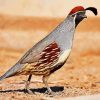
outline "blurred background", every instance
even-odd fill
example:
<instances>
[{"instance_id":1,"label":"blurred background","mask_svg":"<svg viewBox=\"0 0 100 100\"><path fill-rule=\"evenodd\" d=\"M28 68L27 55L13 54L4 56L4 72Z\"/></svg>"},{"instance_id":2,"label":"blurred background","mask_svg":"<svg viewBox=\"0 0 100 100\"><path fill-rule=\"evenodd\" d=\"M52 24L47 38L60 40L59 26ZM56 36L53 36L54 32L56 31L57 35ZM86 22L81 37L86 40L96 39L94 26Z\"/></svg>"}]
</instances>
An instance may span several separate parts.
<instances>
[{"instance_id":1,"label":"blurred background","mask_svg":"<svg viewBox=\"0 0 100 100\"><path fill-rule=\"evenodd\" d=\"M0 40L3 42L0 42L0 47L2 47L9 48L9 47L17 49L26 49L33 45L33 44L42 38L49 33L65 18L72 8L78 5L84 6L85 8L91 6L93 6L97 8L99 12L100 8L100 5L99 7L100 1L98 0L90 0L82 2L79 0L76 2L73 0L68 1L66 0L51 0L49 1L45 0L39 1L41 0L10 0L12 1L6 0L0 0ZM87 16L88 14L89 18L83 21L79 26L76 33L80 31L83 32L89 32L91 31L93 33L85 33L80 35L82 35L81 38L84 40L94 39L92 42L90 42L91 46L94 46L93 43L96 42L96 46L99 42L99 38L96 39L96 36L98 37L99 34L96 35L94 33L93 31L97 32L98 31L100 30L99 25L100 24L99 15L96 18L92 12L87 11ZM81 34L77 34L78 35L74 38L80 37L78 36ZM84 48L83 44L82 47ZM95 36L95 38L94 38L94 34ZM84 38L82 36L83 36L85 36ZM87 46L87 47L91 48L88 46ZM38 35L38 39L37 37ZM89 39L87 39L88 37Z\"/></svg>"},{"instance_id":2,"label":"blurred background","mask_svg":"<svg viewBox=\"0 0 100 100\"><path fill-rule=\"evenodd\" d=\"M52 31L67 15L73 7L80 5L86 7L84 8L92 6L97 8L99 13L100 9L100 0L48 0L0 0L0 75L4 73L8 69L31 47L40 40ZM53 81L57 81L64 82L75 85L75 81L77 86L79 83L80 85L85 86L89 88L91 88L92 84L99 81L100 83L100 17L100 13L96 16L91 12L87 11L88 18L81 22L79 26L77 27L74 39L74 43L71 55L64 67L58 71L50 78L50 83L53 79ZM65 73L69 73L66 76ZM94 87L98 89L98 86ZM62 76L64 77L59 77Z\"/></svg>"}]
</instances>

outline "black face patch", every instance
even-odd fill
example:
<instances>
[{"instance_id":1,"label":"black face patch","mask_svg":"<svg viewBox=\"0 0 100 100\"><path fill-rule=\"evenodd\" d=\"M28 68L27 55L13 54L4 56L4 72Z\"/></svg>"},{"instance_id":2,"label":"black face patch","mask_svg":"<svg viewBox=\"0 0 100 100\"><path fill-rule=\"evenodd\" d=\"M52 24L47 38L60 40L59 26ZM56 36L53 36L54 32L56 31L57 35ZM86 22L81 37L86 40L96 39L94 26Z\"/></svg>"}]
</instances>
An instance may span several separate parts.
<instances>
[{"instance_id":1,"label":"black face patch","mask_svg":"<svg viewBox=\"0 0 100 100\"><path fill-rule=\"evenodd\" d=\"M85 15L85 11L80 12L76 13L75 20L75 27L85 18L83 16Z\"/></svg>"}]
</instances>

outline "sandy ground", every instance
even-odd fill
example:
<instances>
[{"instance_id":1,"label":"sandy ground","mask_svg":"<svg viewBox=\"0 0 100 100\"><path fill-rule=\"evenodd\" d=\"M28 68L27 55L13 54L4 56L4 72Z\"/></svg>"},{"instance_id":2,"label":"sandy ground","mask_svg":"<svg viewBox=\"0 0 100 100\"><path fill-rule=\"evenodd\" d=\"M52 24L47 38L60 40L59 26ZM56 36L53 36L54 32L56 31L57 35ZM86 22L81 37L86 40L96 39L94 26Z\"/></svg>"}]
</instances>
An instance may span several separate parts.
<instances>
[{"instance_id":1,"label":"sandy ground","mask_svg":"<svg viewBox=\"0 0 100 100\"><path fill-rule=\"evenodd\" d=\"M28 76L18 76L7 79L0 82L0 100L43 100L49 97L50 98L54 98L58 99L61 98L78 96L85 95L99 94L100 92L100 62L100 40L99 17L95 22L94 18L89 18L91 19L87 20L88 27L85 27L85 22L81 23L76 32L72 52L66 64L59 70L52 74L48 82L50 87L54 92L54 94L52 95L45 94L46 89L43 83L42 82L41 77L35 76L33 76L30 86L31 90L35 93L32 95L26 94L24 88L25 84L25 80L26 82ZM19 18L18 19L14 18L11 21L11 17L4 17L0 18L1 21L0 26L0 75L1 75L9 69L12 65L16 63L16 62L24 53L26 51L34 44L42 38L49 32L53 29L53 25L55 28L57 24L58 23L63 19L50 19L46 20L44 25L41 25L41 22L45 20L40 18L38 22L38 20L29 18L26 24L24 24L25 20L25 18L23 22L23 20ZM97 26L95 28L91 23L91 22L96 23ZM29 22L31 22L32 21L31 25ZM47 24L47 23L51 23L52 24ZM36 27L32 29L32 27ZM3 18L6 20L1 19ZM4 23L9 22L6 24ZM38 24L33 24L36 23ZM38 33L38 38L37 36Z\"/></svg>"}]
</instances>

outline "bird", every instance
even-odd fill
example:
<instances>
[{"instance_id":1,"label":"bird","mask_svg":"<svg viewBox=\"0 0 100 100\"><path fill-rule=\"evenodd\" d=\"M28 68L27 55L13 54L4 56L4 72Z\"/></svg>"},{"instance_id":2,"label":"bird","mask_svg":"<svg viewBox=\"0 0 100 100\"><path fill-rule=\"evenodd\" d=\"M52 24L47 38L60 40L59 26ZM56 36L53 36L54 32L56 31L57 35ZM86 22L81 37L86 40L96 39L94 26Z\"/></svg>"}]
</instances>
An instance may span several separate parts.
<instances>
[{"instance_id":1,"label":"bird","mask_svg":"<svg viewBox=\"0 0 100 100\"><path fill-rule=\"evenodd\" d=\"M72 9L64 20L52 31L45 37L37 43L30 49L19 59L17 63L16 63L4 74L0 77L0 81L7 78L14 76L23 75L28 75L28 78L26 82L25 89L26 91L27 89L27 93L34 93L30 90L29 86L31 81L32 75L42 76L43 83L44 83L47 89L47 93L50 94L53 92L49 86L47 81L51 74L52 74L63 66L66 62L70 54L72 49L74 36L75 30L77 26L83 19L87 18L86 13L87 9L88 10L94 13L94 15L97 15L98 13L97 9L94 7L89 7L85 9L83 6L77 6Z\"/></svg>"}]
</instances>

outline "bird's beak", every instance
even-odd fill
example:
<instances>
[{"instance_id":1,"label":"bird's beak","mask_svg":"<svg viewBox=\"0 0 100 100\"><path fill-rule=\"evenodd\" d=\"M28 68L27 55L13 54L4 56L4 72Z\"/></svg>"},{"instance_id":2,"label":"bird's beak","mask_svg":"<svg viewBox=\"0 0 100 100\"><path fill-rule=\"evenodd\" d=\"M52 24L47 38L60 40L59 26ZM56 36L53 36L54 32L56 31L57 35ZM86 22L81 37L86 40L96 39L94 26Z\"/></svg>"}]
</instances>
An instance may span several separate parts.
<instances>
[{"instance_id":1,"label":"bird's beak","mask_svg":"<svg viewBox=\"0 0 100 100\"><path fill-rule=\"evenodd\" d=\"M98 12L96 8L94 7L89 7L84 10L89 10L92 11L96 16L98 13Z\"/></svg>"}]
</instances>

